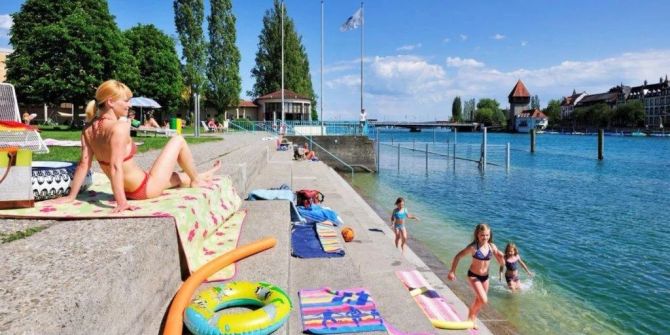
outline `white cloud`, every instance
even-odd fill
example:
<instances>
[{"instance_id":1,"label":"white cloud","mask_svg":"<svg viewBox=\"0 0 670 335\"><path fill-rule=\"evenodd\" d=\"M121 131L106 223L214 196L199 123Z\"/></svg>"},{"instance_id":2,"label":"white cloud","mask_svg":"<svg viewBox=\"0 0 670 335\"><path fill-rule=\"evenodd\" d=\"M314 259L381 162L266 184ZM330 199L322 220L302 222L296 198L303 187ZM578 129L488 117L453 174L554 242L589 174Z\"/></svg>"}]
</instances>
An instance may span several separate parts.
<instances>
[{"instance_id":1,"label":"white cloud","mask_svg":"<svg viewBox=\"0 0 670 335\"><path fill-rule=\"evenodd\" d=\"M464 34L460 34L460 37L462 41L464 41L468 39L468 36Z\"/></svg>"},{"instance_id":2,"label":"white cloud","mask_svg":"<svg viewBox=\"0 0 670 335\"><path fill-rule=\"evenodd\" d=\"M450 38L444 38L443 41L443 43L449 43L450 42Z\"/></svg>"},{"instance_id":3,"label":"white cloud","mask_svg":"<svg viewBox=\"0 0 670 335\"><path fill-rule=\"evenodd\" d=\"M506 36L498 33L491 37L496 40L501 40L506 38Z\"/></svg>"},{"instance_id":4,"label":"white cloud","mask_svg":"<svg viewBox=\"0 0 670 335\"><path fill-rule=\"evenodd\" d=\"M420 43L412 45L405 45L400 47L395 50L399 51L411 51L415 49L421 48L422 44Z\"/></svg>"},{"instance_id":5,"label":"white cloud","mask_svg":"<svg viewBox=\"0 0 670 335\"><path fill-rule=\"evenodd\" d=\"M521 46L523 47L527 46L528 42L526 41L521 41Z\"/></svg>"},{"instance_id":6,"label":"white cloud","mask_svg":"<svg viewBox=\"0 0 670 335\"><path fill-rule=\"evenodd\" d=\"M356 87L360 85L360 76L358 75L346 75L335 79L326 81L325 83L327 87L332 88L339 87L337 86L352 87Z\"/></svg>"},{"instance_id":7,"label":"white cloud","mask_svg":"<svg viewBox=\"0 0 670 335\"><path fill-rule=\"evenodd\" d=\"M406 117L410 120L448 119L451 101L457 95L464 99L495 98L504 108L508 107L507 96L518 79L522 79L531 94L538 94L544 107L550 99L557 99L569 94L574 89L592 94L603 92L621 83L632 86L641 85L646 78L651 84L670 71L670 49L628 53L597 60L567 60L557 64L535 69L520 68L504 71L488 66L482 61L470 58L448 57L444 65L432 63L427 59L417 56L402 55L371 58L365 68L365 105L371 118L401 120ZM327 106L332 116L326 115L326 119L337 118L355 120L359 110L360 75L354 72L328 82L329 92L325 93Z\"/></svg>"},{"instance_id":8,"label":"white cloud","mask_svg":"<svg viewBox=\"0 0 670 335\"><path fill-rule=\"evenodd\" d=\"M484 66L484 63L479 62L473 59L464 59L466 58L461 59L460 57L448 57L446 61L448 67L480 67Z\"/></svg>"},{"instance_id":9,"label":"white cloud","mask_svg":"<svg viewBox=\"0 0 670 335\"><path fill-rule=\"evenodd\" d=\"M0 29L8 30L11 29L11 28L13 24L13 20L11 16L7 14L0 14Z\"/></svg>"}]
</instances>

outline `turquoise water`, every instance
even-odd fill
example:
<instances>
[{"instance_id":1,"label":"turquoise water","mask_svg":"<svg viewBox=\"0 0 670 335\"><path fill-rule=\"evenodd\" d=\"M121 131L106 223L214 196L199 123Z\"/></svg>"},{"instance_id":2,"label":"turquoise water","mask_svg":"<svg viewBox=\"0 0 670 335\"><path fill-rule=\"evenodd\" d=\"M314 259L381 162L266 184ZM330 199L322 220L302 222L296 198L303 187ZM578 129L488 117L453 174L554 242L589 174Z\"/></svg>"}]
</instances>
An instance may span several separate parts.
<instances>
[{"instance_id":1,"label":"turquoise water","mask_svg":"<svg viewBox=\"0 0 670 335\"><path fill-rule=\"evenodd\" d=\"M502 166L489 166L483 175L473 162L430 155L427 174L425 153L402 149L399 171L396 148L388 146L380 148L380 174L357 174L354 183L368 197L391 212L396 196L405 196L409 211L423 219L418 223L410 222L409 233L424 243L444 262L449 264L455 253L471 241L473 227L483 220L491 225L496 243L502 249L510 239L516 242L524 259L536 277L528 280L522 272L523 293L509 294L502 282L493 279L490 294L490 303L525 334L670 334L670 286L668 282L670 275L670 230L668 217L670 205L670 138L605 137L605 160L597 161L597 137L539 134L537 140L537 152L530 155L528 134L489 134L489 162ZM454 133L430 132L415 133L387 130L380 132L380 142L424 149L429 143L429 151L447 153L447 141L454 143ZM478 159L481 133L457 133L457 155ZM506 173L503 144L511 143L511 169ZM460 281L464 279L470 260L463 259L458 269ZM489 270L497 275L497 262Z\"/></svg>"}]
</instances>

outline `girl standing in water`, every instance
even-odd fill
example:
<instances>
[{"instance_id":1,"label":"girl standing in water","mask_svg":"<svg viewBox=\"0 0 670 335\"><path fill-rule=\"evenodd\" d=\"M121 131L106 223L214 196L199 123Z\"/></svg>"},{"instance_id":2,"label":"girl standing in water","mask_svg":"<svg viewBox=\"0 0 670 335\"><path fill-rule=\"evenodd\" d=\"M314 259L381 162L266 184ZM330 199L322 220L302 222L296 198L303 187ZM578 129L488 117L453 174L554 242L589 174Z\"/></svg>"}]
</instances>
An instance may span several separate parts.
<instances>
[{"instance_id":1,"label":"girl standing in water","mask_svg":"<svg viewBox=\"0 0 670 335\"><path fill-rule=\"evenodd\" d=\"M498 262L502 265L504 262L503 255L493 243L493 235L489 226L483 222L475 226L473 242L460 251L454 258L447 278L452 281L456 279L455 273L460 259L468 254L472 256L472 262L467 274L469 284L475 294L475 299L469 308L468 319L475 324L477 315L480 310L488 301L487 293L489 288L489 274L488 269L491 258L495 257Z\"/></svg>"},{"instance_id":2,"label":"girl standing in water","mask_svg":"<svg viewBox=\"0 0 670 335\"><path fill-rule=\"evenodd\" d=\"M525 270L527 274L532 278L533 274L522 260L519 254L517 247L514 242L510 242L506 245L504 257L505 265L501 265L499 270L501 279L502 278L503 271L506 266L505 278L508 286L510 290L515 291L520 289L520 284L519 273L518 269L519 265Z\"/></svg>"},{"instance_id":3,"label":"girl standing in water","mask_svg":"<svg viewBox=\"0 0 670 335\"><path fill-rule=\"evenodd\" d=\"M401 248L403 254L404 254L407 237L407 231L405 225L405 219L412 219L419 220L416 216L409 214L404 206L404 200L402 197L398 197L395 203L396 207L393 211L391 218L391 222L393 226L395 234L395 246Z\"/></svg>"}]
</instances>

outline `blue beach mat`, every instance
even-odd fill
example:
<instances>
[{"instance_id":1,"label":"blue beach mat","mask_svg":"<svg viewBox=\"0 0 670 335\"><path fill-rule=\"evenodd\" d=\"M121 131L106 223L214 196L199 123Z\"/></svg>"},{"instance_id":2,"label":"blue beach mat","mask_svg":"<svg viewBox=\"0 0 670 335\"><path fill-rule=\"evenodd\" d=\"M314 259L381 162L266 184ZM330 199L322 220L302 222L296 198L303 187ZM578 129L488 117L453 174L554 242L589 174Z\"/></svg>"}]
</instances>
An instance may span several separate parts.
<instances>
[{"instance_id":1,"label":"blue beach mat","mask_svg":"<svg viewBox=\"0 0 670 335\"><path fill-rule=\"evenodd\" d=\"M252 201L259 200L288 200L290 204L290 208L291 222L296 223L305 223L305 219L301 217L297 208L295 204L295 195L286 184L277 189L257 189L250 192L246 200Z\"/></svg>"},{"instance_id":2,"label":"blue beach mat","mask_svg":"<svg viewBox=\"0 0 670 335\"><path fill-rule=\"evenodd\" d=\"M294 257L305 258L322 258L343 257L345 254L344 250L340 250L335 252L325 252L319 239L314 225L294 225L291 234L291 240L292 254Z\"/></svg>"}]
</instances>

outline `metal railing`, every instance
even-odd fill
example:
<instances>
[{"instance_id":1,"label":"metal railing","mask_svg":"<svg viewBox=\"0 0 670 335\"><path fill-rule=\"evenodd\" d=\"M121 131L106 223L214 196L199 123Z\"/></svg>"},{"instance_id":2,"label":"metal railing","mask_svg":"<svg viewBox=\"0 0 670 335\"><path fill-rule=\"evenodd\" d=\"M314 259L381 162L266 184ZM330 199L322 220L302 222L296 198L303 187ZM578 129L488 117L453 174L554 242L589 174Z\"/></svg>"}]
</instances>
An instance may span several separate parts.
<instances>
[{"instance_id":1,"label":"metal railing","mask_svg":"<svg viewBox=\"0 0 670 335\"><path fill-rule=\"evenodd\" d=\"M310 135L309 137L302 135L293 135L296 136L300 136L304 138L309 141L310 145L310 151L313 145L315 145L323 151L339 162L345 166L350 169L352 181L353 181L355 171L352 165L349 164L345 162L341 159L317 143L313 141L312 137Z\"/></svg>"},{"instance_id":2,"label":"metal railing","mask_svg":"<svg viewBox=\"0 0 670 335\"><path fill-rule=\"evenodd\" d=\"M286 135L293 136L298 136L303 138L310 143L310 151L313 146L318 147L322 151L340 163L351 171L351 177L353 181L355 171L354 167L341 159L337 156L326 149L313 140L312 136L308 136L301 134L295 132L295 126L300 126L305 125L312 126L316 125L320 127L321 123L317 121L291 121L286 123ZM239 131L250 132L261 131L271 133L278 136L280 132L277 124L269 121L250 121L246 120L242 121L234 120L230 122L230 126ZM351 128L352 122L338 122L347 128ZM337 129L337 125L330 124L328 129ZM369 168L361 166L362 169L370 170ZM360 128L360 126L357 122L356 126ZM337 135L331 133L328 135ZM344 134L336 134L340 136Z\"/></svg>"},{"instance_id":3,"label":"metal railing","mask_svg":"<svg viewBox=\"0 0 670 335\"><path fill-rule=\"evenodd\" d=\"M285 121L283 125L278 121L274 122L270 121L252 121L244 119L230 120L230 122L236 129L250 131L263 131L294 136L342 135L363 136L373 132L374 126L365 122L362 126L360 122L354 121L309 121L303 120Z\"/></svg>"}]
</instances>

